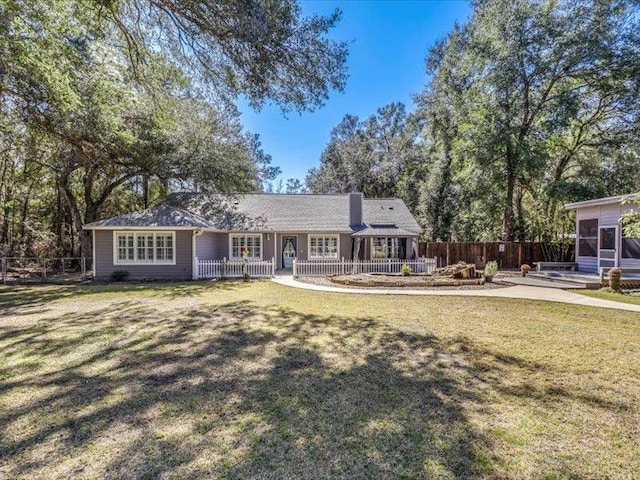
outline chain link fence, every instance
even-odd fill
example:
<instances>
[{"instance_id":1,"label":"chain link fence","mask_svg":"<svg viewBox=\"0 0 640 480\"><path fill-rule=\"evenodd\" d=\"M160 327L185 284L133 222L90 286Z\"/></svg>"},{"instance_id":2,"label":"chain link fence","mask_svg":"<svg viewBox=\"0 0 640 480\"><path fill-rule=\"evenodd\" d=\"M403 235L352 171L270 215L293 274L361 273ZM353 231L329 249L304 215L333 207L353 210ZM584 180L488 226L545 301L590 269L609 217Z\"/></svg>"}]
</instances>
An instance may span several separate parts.
<instances>
[{"instance_id":1,"label":"chain link fence","mask_svg":"<svg viewBox=\"0 0 640 480\"><path fill-rule=\"evenodd\" d=\"M92 265L92 259L81 257L53 257L47 258L25 257L0 257L1 279L3 284L55 283L78 283L93 278Z\"/></svg>"}]
</instances>

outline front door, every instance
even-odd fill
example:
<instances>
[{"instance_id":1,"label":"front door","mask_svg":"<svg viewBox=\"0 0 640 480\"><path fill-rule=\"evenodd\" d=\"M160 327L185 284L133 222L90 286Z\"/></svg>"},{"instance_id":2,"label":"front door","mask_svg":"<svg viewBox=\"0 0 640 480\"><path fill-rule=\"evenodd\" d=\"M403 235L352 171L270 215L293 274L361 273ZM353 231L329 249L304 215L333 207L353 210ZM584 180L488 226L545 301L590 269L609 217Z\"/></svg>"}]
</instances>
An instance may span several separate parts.
<instances>
[{"instance_id":1,"label":"front door","mask_svg":"<svg viewBox=\"0 0 640 480\"><path fill-rule=\"evenodd\" d=\"M598 263L599 268L616 267L618 255L617 248L618 243L617 240L617 226L604 226L600 228L599 236Z\"/></svg>"},{"instance_id":2,"label":"front door","mask_svg":"<svg viewBox=\"0 0 640 480\"><path fill-rule=\"evenodd\" d=\"M293 261L296 256L297 252L297 236L282 236L282 267L288 269L293 267Z\"/></svg>"}]
</instances>

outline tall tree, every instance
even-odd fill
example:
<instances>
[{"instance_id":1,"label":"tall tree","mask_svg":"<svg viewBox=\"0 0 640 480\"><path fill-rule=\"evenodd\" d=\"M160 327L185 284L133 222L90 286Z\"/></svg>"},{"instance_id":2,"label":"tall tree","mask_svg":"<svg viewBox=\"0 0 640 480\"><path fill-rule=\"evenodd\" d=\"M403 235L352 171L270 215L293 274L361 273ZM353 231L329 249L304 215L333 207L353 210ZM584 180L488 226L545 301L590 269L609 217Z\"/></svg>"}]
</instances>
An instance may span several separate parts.
<instances>
[{"instance_id":1,"label":"tall tree","mask_svg":"<svg viewBox=\"0 0 640 480\"><path fill-rule=\"evenodd\" d=\"M71 218L76 235L82 236L82 255L89 255L89 238L82 234L82 225L101 216L147 205L169 188L180 185L200 189L244 191L256 190L279 173L262 150L258 138L243 131L233 102L242 94L257 108L269 99L286 109L312 109L322 104L332 89L342 90L345 80L346 45L329 40L325 34L339 19L339 11L327 17L302 17L298 2L286 0L245 2L237 0L189 2L129 0L62 0L53 3L43 0L5 0L0 2L0 125L2 138L38 145L36 149L11 148L11 160L2 163L0 230L3 244L11 231L7 226L17 217L16 194L24 195L23 211L30 216L33 190L16 188L16 179L24 173L38 178L31 163L47 173L50 189L37 191L57 205L50 228L63 233L66 219ZM5 126L18 119L21 138Z\"/></svg>"},{"instance_id":2,"label":"tall tree","mask_svg":"<svg viewBox=\"0 0 640 480\"><path fill-rule=\"evenodd\" d=\"M462 171L472 172L475 178L469 180L490 190L501 192L502 238L506 240L527 237L527 204L546 212L546 225L555 217L557 200L553 196L559 183L572 182L575 170L581 168L584 155L626 142L639 115L638 75L640 35L638 5L633 1L581 2L534 0L483 0L475 3L473 17L467 25L449 35L432 56L439 64L432 68L434 83L464 86L452 104L457 109L454 142ZM535 199L545 195L545 201L535 207Z\"/></svg>"},{"instance_id":3,"label":"tall tree","mask_svg":"<svg viewBox=\"0 0 640 480\"><path fill-rule=\"evenodd\" d=\"M340 124L332 130L330 141L321 156L319 168L311 169L305 182L313 193L344 193L356 190L368 196L392 196L398 194L398 181L407 174L408 166L414 163L418 150L415 140L417 129L412 126L404 105L400 103L393 103L379 109L376 114L363 121L352 115L346 115Z\"/></svg>"}]
</instances>

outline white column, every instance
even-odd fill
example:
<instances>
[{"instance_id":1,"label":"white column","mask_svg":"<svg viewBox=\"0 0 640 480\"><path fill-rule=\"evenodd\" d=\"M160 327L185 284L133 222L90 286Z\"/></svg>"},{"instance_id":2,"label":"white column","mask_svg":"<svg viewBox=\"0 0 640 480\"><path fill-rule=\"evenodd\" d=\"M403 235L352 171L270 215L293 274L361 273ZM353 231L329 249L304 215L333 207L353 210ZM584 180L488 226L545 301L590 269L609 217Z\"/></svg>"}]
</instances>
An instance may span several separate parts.
<instances>
[{"instance_id":1,"label":"white column","mask_svg":"<svg viewBox=\"0 0 640 480\"><path fill-rule=\"evenodd\" d=\"M278 256L277 255L277 233L275 232L273 233L274 249L274 253L273 257L274 263L274 272L275 270L275 260Z\"/></svg>"}]
</instances>

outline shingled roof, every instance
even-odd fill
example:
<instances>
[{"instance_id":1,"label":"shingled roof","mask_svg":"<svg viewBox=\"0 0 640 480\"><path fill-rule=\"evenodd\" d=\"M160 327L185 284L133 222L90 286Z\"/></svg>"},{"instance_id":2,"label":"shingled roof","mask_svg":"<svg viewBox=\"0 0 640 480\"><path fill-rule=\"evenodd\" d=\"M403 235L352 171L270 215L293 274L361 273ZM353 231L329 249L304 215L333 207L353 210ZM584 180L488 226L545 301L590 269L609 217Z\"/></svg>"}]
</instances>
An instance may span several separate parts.
<instances>
[{"instance_id":1,"label":"shingled roof","mask_svg":"<svg viewBox=\"0 0 640 480\"><path fill-rule=\"evenodd\" d=\"M421 229L401 199L363 199L363 221L361 225L350 226L349 195L273 194L211 194L179 192L171 194L158 206L147 210L115 217L86 225L87 229L117 227L137 228L142 227L188 227L209 229L223 231L274 231L351 233L362 230L377 224L383 224L415 234L421 233Z\"/></svg>"}]
</instances>

